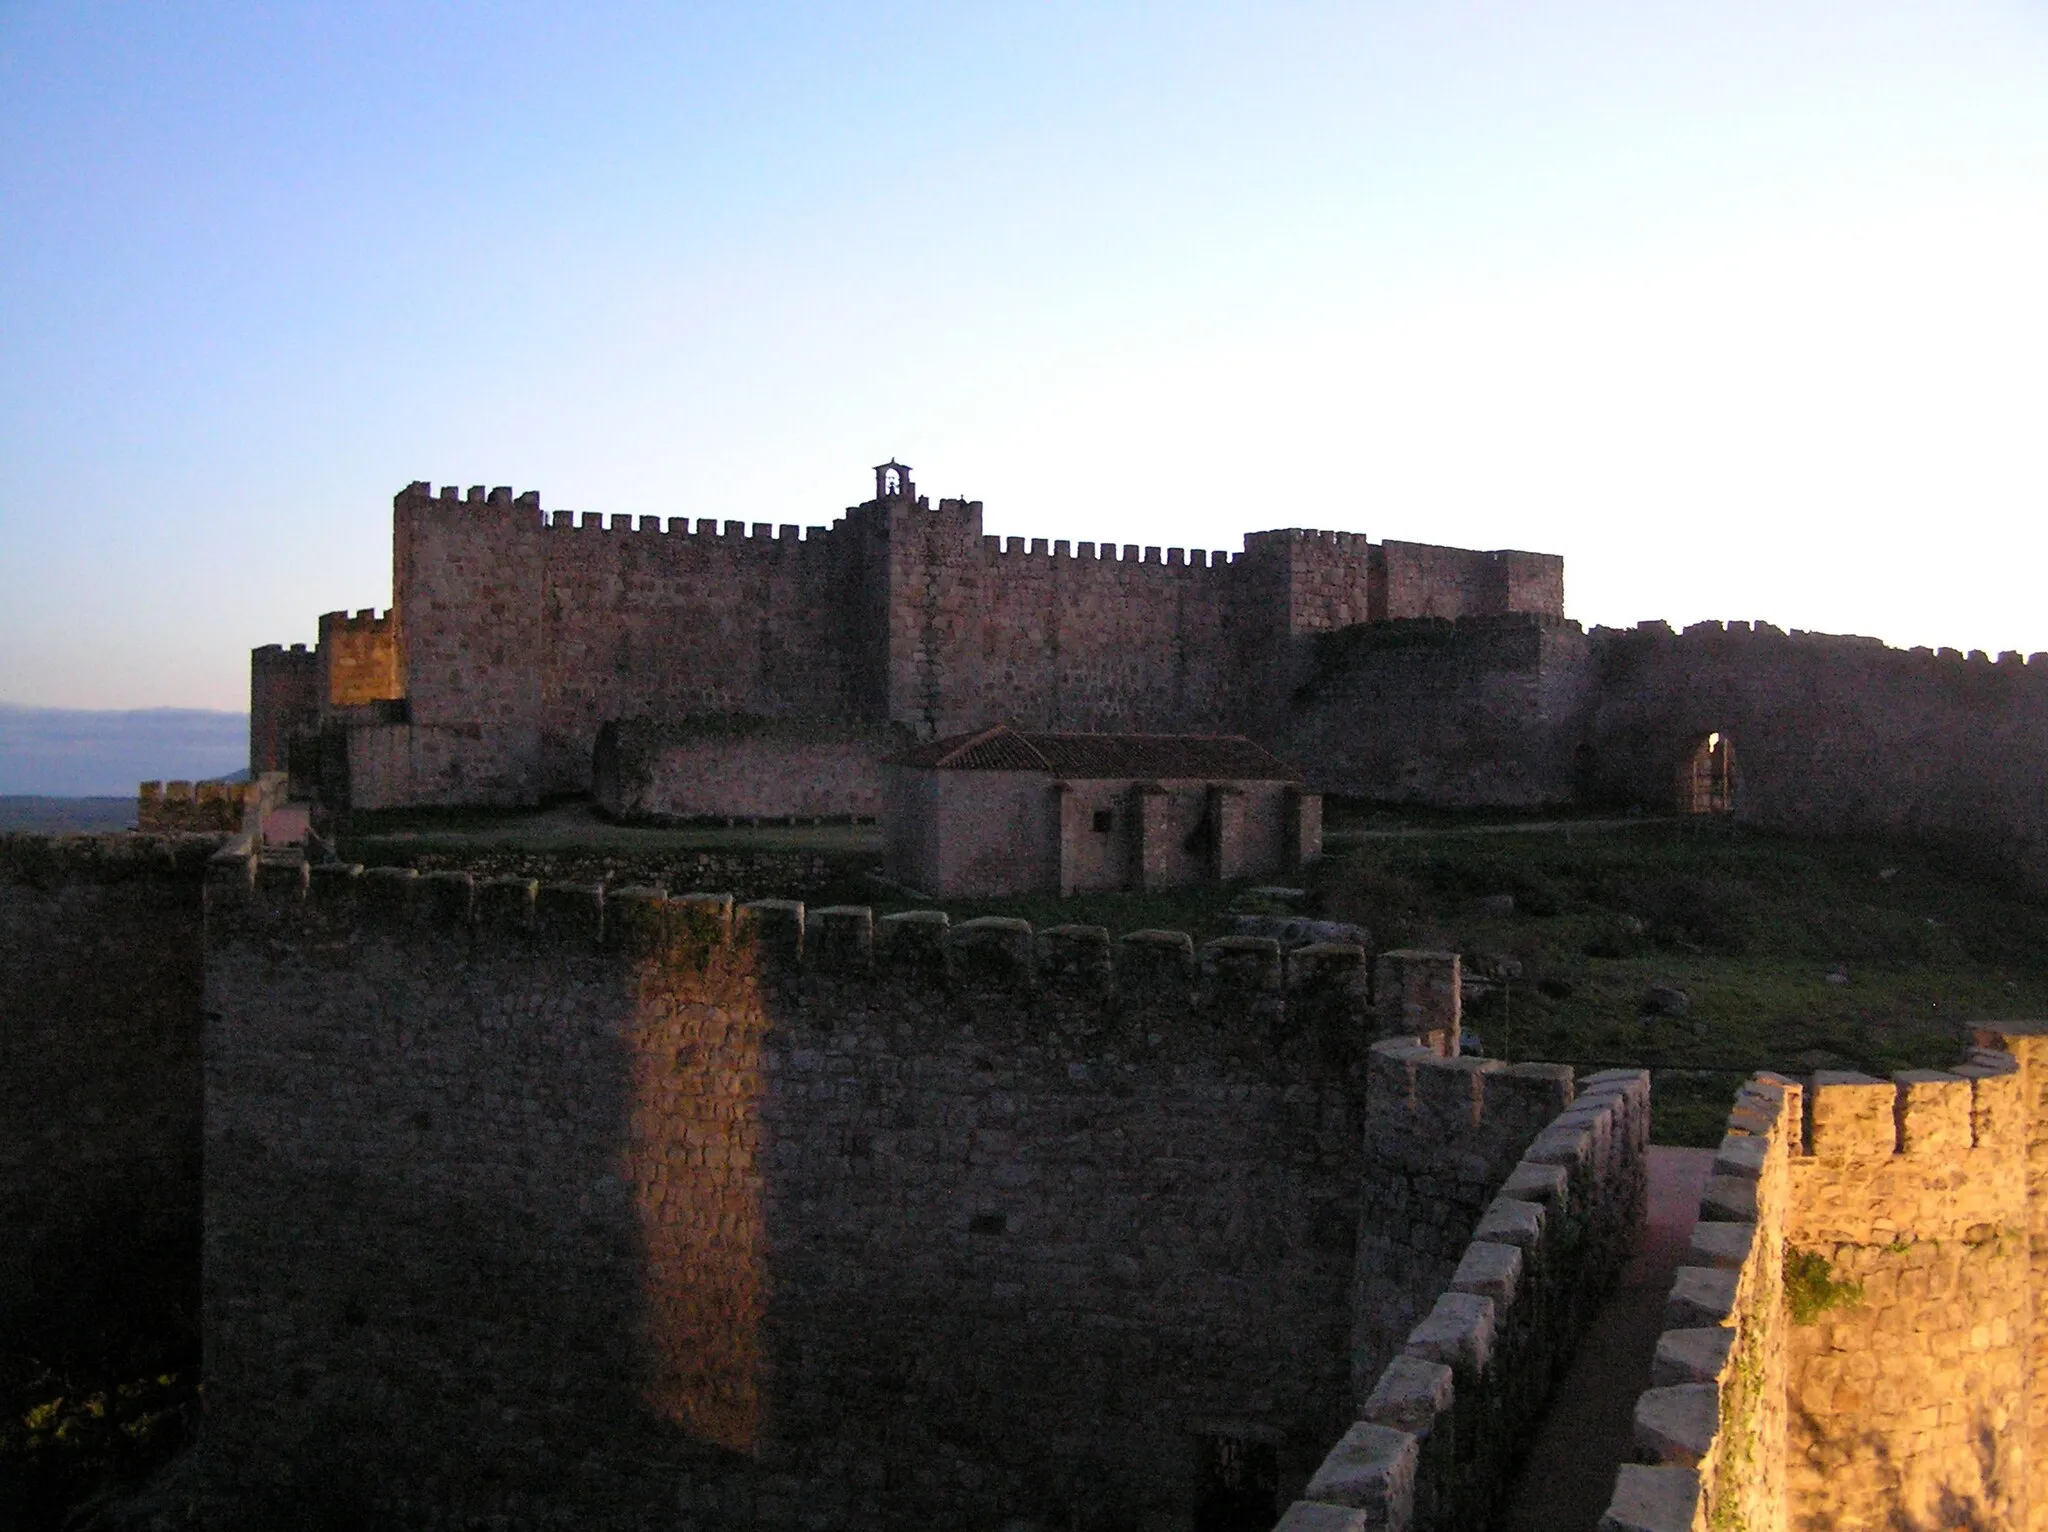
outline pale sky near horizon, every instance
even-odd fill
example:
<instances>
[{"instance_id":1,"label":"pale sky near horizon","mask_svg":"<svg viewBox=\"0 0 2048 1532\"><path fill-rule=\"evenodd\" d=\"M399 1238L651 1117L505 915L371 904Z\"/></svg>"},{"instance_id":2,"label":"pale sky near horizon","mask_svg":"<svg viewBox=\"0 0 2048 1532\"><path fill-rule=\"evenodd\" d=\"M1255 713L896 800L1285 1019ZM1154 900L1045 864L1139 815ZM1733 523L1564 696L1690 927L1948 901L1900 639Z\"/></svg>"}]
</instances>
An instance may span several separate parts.
<instances>
[{"instance_id":1,"label":"pale sky near horizon","mask_svg":"<svg viewBox=\"0 0 2048 1532\"><path fill-rule=\"evenodd\" d=\"M991 533L1236 549L1245 530L1303 524L1415 541L1562 552L1570 614L1590 624L1730 617L1963 648L2047 650L2048 4L1938 3L921 4L707 6L0 4L0 701L86 707L245 706L250 645L311 640L319 611L388 604L390 496L411 479L537 489L548 508L821 524L870 492L869 464L899 455L927 493L982 498Z\"/></svg>"}]
</instances>

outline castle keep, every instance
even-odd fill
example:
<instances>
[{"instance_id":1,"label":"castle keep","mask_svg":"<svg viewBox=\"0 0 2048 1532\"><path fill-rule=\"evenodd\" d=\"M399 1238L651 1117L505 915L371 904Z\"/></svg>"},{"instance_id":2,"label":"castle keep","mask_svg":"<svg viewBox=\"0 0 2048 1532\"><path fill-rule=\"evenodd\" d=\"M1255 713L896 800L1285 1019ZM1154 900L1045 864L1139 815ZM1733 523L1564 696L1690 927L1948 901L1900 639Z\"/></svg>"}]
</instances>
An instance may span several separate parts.
<instances>
[{"instance_id":1,"label":"castle keep","mask_svg":"<svg viewBox=\"0 0 2048 1532\"><path fill-rule=\"evenodd\" d=\"M538 494L410 485L395 498L392 610L323 616L316 650L259 648L252 659L252 766L282 770L294 738L323 737L325 796L356 806L525 802L591 788L593 752L604 724L643 717L805 721L818 734L896 725L907 740L964 732L1002 721L1045 730L1248 734L1271 741L1282 724L1274 708L1307 672L1313 636L1369 621L1487 617L1563 618L1562 560L1538 553L1466 551L1299 529L1248 534L1242 554L984 536L981 502L921 497L903 464L876 469L876 496L828 527L543 512ZM757 755L771 778L785 751L766 743Z\"/></svg>"}]
</instances>

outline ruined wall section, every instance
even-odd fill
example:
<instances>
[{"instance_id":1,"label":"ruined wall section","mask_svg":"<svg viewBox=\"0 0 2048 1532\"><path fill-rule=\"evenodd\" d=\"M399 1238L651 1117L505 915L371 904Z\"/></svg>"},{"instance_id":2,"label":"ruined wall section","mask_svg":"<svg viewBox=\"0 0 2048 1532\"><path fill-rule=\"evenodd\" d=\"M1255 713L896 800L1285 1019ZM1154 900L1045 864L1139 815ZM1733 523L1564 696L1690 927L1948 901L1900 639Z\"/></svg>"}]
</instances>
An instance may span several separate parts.
<instances>
[{"instance_id":1,"label":"ruined wall section","mask_svg":"<svg viewBox=\"0 0 2048 1532\"><path fill-rule=\"evenodd\" d=\"M1294 1485L1349 1419L1348 1296L1356 1218L1361 954L1231 937L1198 951L1185 936L970 922L730 900L265 863L221 859L208 892L208 1392L213 1512L281 1520L313 1502L400 1524L482 1517L624 1529L679 1515L705 1525L872 1527L1108 1518L1185 1525L1192 1517L1198 1437L1208 1432L1274 1443Z\"/></svg>"},{"instance_id":2,"label":"ruined wall section","mask_svg":"<svg viewBox=\"0 0 2048 1532\"><path fill-rule=\"evenodd\" d=\"M0 836L0 1227L0 1329L14 1349L36 1351L49 1326L73 1340L82 1316L159 1311L166 1298L187 1317L196 1302L200 1186L201 888L205 865L223 836Z\"/></svg>"},{"instance_id":3,"label":"ruined wall section","mask_svg":"<svg viewBox=\"0 0 2048 1532\"><path fill-rule=\"evenodd\" d=\"M1487 1525L1584 1328L1625 1262L1644 1213L1650 1108L1648 1072L1618 1069L1589 1076L1578 1096L1535 1136L1488 1204L1443 1286L1368 1390L1358 1418L1325 1458L1297 1501L1279 1521L1280 1532L1314 1532L1337 1526L1400 1528L1413 1532L1449 1532ZM1377 1044L1374 1052L1419 1078L1453 1064L1410 1039ZM1445 1151L1454 1158L1464 1139L1454 1132ZM1550 1082L1570 1094L1569 1072Z\"/></svg>"},{"instance_id":4,"label":"ruined wall section","mask_svg":"<svg viewBox=\"0 0 2048 1532\"><path fill-rule=\"evenodd\" d=\"M1736 818L1805 834L1909 834L1969 843L2048 877L2048 793L2041 766L2048 761L2048 657L1892 649L1873 639L1784 632L1766 623L1704 623L1676 635L1662 623L1625 631L1597 629L1592 640L1599 667L1599 702L1587 729L1597 795L1666 807L1671 801L1676 770L1700 739L1717 730L1735 745Z\"/></svg>"},{"instance_id":5,"label":"ruined wall section","mask_svg":"<svg viewBox=\"0 0 2048 1532\"><path fill-rule=\"evenodd\" d=\"M1301 764L1318 790L1442 806L1568 803L1578 794L1582 767L1578 748L1598 679L1587 637L1577 624L1535 615L1512 614L1457 620L1406 620L1349 627L1316 637L1308 673L1277 717L1278 749Z\"/></svg>"}]
</instances>

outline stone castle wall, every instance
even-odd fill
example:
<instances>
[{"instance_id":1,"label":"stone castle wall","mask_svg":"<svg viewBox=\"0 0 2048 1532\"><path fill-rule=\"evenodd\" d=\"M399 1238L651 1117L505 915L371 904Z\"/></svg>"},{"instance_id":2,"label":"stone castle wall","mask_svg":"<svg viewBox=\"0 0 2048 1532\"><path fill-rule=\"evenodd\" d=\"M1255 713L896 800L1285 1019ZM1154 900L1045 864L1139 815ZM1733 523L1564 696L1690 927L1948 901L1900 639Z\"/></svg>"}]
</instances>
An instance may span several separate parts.
<instances>
[{"instance_id":1,"label":"stone castle wall","mask_svg":"<svg viewBox=\"0 0 2048 1532\"><path fill-rule=\"evenodd\" d=\"M1101 931L823 909L497 882L265 864L223 860L208 893L208 1427L220 1514L289 1515L294 1494L360 1500L366 1514L428 1526L499 1514L528 1525L629 1526L680 1510L707 1525L993 1524L1013 1515L1056 1525L1186 1526L1208 1437L1269 1443L1288 1493L1347 1423L1365 1027L1359 953L1151 936L1112 944Z\"/></svg>"},{"instance_id":2,"label":"stone castle wall","mask_svg":"<svg viewBox=\"0 0 2048 1532\"><path fill-rule=\"evenodd\" d=\"M0 1333L19 1343L60 1314L134 1312L143 1293L197 1283L201 1137L201 892L205 867L223 836L0 836L0 1228Z\"/></svg>"},{"instance_id":3,"label":"stone castle wall","mask_svg":"<svg viewBox=\"0 0 2048 1532\"><path fill-rule=\"evenodd\" d=\"M1391 621L1324 634L1315 643L1304 679L1277 724L1284 750L1323 791L1444 806L1556 804L1578 797L1582 767L1578 749L1597 681L1588 638L1576 623L1533 614Z\"/></svg>"},{"instance_id":4,"label":"stone castle wall","mask_svg":"<svg viewBox=\"0 0 2048 1532\"><path fill-rule=\"evenodd\" d=\"M338 747L330 782L356 805L518 802L589 787L596 730L612 719L726 714L902 725L927 738L1006 720L1034 727L1091 731L1272 733L1277 709L1307 670L1314 634L1390 616L1562 611L1562 562L1550 556L1371 544L1361 535L1293 530L1249 534L1242 554L985 537L980 502L944 500L935 508L909 491L857 507L829 528L543 513L537 494L473 488L465 495L416 483L394 499L394 613L323 618L318 676L286 686L282 651L258 651L252 687L252 755L277 766L278 740L303 727L305 689L330 728L365 737ZM347 712L391 702L403 710Z\"/></svg>"},{"instance_id":5,"label":"stone castle wall","mask_svg":"<svg viewBox=\"0 0 2048 1532\"><path fill-rule=\"evenodd\" d=\"M858 724L714 715L666 719L636 718L600 726L594 755L592 799L603 812L630 821L753 818L877 818L883 810L882 761L915 743L907 730Z\"/></svg>"},{"instance_id":6,"label":"stone castle wall","mask_svg":"<svg viewBox=\"0 0 2048 1532\"><path fill-rule=\"evenodd\" d=\"M2048 1527L2041 1466L2048 1452L2043 1296L2048 1290L2042 1170L2048 1127L2048 1034L2031 1024L1984 1027L1967 1062L1950 1071L1906 1071L1887 1081L1824 1072L1806 1085L1762 1075L1742 1091L1703 1203L1689 1266L1679 1270L1657 1359L1656 1385L1637 1402L1637 1444L1649 1465L1624 1468L1609 1519L1612 1526L1666 1532L1734 1526L1807 1532L1839 1527Z\"/></svg>"},{"instance_id":7,"label":"stone castle wall","mask_svg":"<svg viewBox=\"0 0 2048 1532\"><path fill-rule=\"evenodd\" d=\"M1706 623L1676 635L1661 623L1630 631L1598 630L1591 636L1600 676L1585 735L1592 791L1600 796L1668 806L1677 769L1697 741L1718 730L1735 744L1736 818L1805 834L1903 834L1970 843L2048 877L2048 657L1894 650L1875 640L1782 632L1766 624Z\"/></svg>"},{"instance_id":8,"label":"stone castle wall","mask_svg":"<svg viewBox=\"0 0 2048 1532\"><path fill-rule=\"evenodd\" d=\"M1644 1217L1650 1102L1647 1071L1617 1070L1591 1075L1575 1098L1568 1069L1518 1074L1494 1063L1443 1057L1410 1039L1374 1045L1364 1237L1381 1227L1371 1209L1371 1190L1393 1174L1407 1180L1415 1146L1433 1145L1439 1174L1455 1182L1443 1206L1411 1204L1404 1210L1418 1226L1441 1226L1452 1216L1470 1231L1452 1263L1408 1294L1385 1293L1386 1314L1420 1315L1366 1386L1358 1417L1278 1524L1280 1532L1317 1532L1344 1526L1446 1532L1488 1525L1499 1508L1505 1485L1596 1307L1620 1272ZM1505 1176L1490 1183L1483 1212L1468 1223L1464 1180L1479 1173L1474 1147L1499 1145L1497 1132L1471 1132L1499 1103L1505 1123L1521 1124L1529 1104L1544 1093L1571 1103L1532 1137L1517 1131L1519 1158Z\"/></svg>"}]
</instances>

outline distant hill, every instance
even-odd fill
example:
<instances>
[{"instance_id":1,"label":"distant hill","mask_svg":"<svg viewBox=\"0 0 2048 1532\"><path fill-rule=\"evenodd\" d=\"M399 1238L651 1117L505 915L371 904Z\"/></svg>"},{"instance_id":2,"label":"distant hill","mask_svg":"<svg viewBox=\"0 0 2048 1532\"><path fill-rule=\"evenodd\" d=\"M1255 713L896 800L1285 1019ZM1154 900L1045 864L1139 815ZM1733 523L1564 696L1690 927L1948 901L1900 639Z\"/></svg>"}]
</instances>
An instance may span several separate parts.
<instances>
[{"instance_id":1,"label":"distant hill","mask_svg":"<svg viewBox=\"0 0 2048 1532\"><path fill-rule=\"evenodd\" d=\"M133 829L137 815L137 800L133 794L124 796L63 797L24 795L0 795L0 831L63 832L90 832Z\"/></svg>"},{"instance_id":2,"label":"distant hill","mask_svg":"<svg viewBox=\"0 0 2048 1532\"><path fill-rule=\"evenodd\" d=\"M248 750L247 714L191 709L108 711L39 708L0 703L0 794L75 797L110 795L132 798L139 781L154 779L207 779L245 775Z\"/></svg>"}]
</instances>

